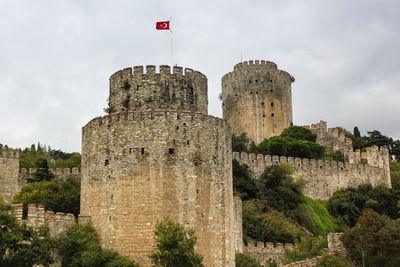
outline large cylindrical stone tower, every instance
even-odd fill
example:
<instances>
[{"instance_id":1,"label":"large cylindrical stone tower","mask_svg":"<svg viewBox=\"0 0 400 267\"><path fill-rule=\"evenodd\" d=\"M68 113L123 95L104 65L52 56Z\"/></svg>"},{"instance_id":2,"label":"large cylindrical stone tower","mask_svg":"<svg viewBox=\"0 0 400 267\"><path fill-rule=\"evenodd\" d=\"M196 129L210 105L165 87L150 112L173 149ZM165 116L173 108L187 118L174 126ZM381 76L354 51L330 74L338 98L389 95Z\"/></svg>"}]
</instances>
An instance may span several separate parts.
<instances>
[{"instance_id":1,"label":"large cylindrical stone tower","mask_svg":"<svg viewBox=\"0 0 400 267\"><path fill-rule=\"evenodd\" d=\"M232 132L236 134L244 133L256 143L260 143L263 139L278 135L286 128L292 125L292 107L291 84L295 79L288 73L278 69L276 64L272 62L261 60L254 60L256 61L241 62L234 67L234 71L224 75L222 79L222 93L223 117L232 128Z\"/></svg>"},{"instance_id":2,"label":"large cylindrical stone tower","mask_svg":"<svg viewBox=\"0 0 400 267\"><path fill-rule=\"evenodd\" d=\"M161 73L156 73L154 66L146 66L147 73L143 73L143 68L125 69L111 76L109 105L110 115L96 118L83 127L82 158L81 214L89 216L100 235L103 247L115 250L139 262L144 266L150 266L149 256L154 248L153 234L155 224L164 217L168 217L195 231L198 239L196 249L203 257L206 266L234 266L232 171L231 166L230 128L224 120L207 115L207 78L202 74L189 69L174 67L172 75L168 66L160 66Z\"/></svg>"}]
</instances>

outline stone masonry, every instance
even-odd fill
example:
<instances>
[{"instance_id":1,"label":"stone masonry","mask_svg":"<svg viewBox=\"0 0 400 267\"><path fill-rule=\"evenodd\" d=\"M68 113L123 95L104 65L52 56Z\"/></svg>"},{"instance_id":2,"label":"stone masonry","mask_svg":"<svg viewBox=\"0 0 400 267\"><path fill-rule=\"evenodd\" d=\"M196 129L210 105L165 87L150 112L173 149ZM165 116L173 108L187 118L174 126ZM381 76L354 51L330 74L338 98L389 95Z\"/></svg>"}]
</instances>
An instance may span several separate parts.
<instances>
[{"instance_id":1,"label":"stone masonry","mask_svg":"<svg viewBox=\"0 0 400 267\"><path fill-rule=\"evenodd\" d=\"M232 157L241 164L246 164L253 172L257 179L262 174L265 168L274 164L284 163L288 163L295 167L295 172L292 176L296 179L304 179L306 183L304 191L305 195L315 199L327 199L337 190L350 186L355 187L359 185L369 183L375 186L381 185L391 188L390 180L387 176L387 172L384 169L368 164L341 162L321 160L274 156L268 155L242 153L234 152ZM370 149L376 150L375 147Z\"/></svg>"},{"instance_id":2,"label":"stone masonry","mask_svg":"<svg viewBox=\"0 0 400 267\"><path fill-rule=\"evenodd\" d=\"M15 194L19 191L18 179L19 163L19 154L18 150L7 148L2 148L0 151L0 196L3 196L5 202L10 202Z\"/></svg>"},{"instance_id":3,"label":"stone masonry","mask_svg":"<svg viewBox=\"0 0 400 267\"><path fill-rule=\"evenodd\" d=\"M30 227L35 228L42 226L46 226L49 228L50 234L53 237L66 230L72 226L76 221L74 215L69 213L65 214L59 212L55 213L51 211L45 211L42 205L29 204L28 209L27 218L23 220L23 204L13 204L11 212L16 217L18 222L23 223Z\"/></svg>"},{"instance_id":4,"label":"stone masonry","mask_svg":"<svg viewBox=\"0 0 400 267\"><path fill-rule=\"evenodd\" d=\"M160 67L162 73L154 73L154 66L146 66L147 73L142 73L143 68L135 67L132 78L139 87L125 85L126 76L130 77L131 71L126 69L120 74L112 76L110 80L110 110L117 111L107 116L95 118L83 127L82 148L81 214L91 216L91 221L99 233L104 247L112 249L137 261L144 266L150 266L149 256L154 248L153 234L155 224L164 217L168 217L195 231L198 239L196 249L204 258L205 266L234 266L234 216L233 212L231 134L230 128L224 120L207 115L205 77L197 72L174 66L173 74L167 66ZM129 104L122 113L121 96L124 94L138 97L138 104ZM192 106L180 100L194 95ZM193 94L190 92L193 84Z\"/></svg>"},{"instance_id":5,"label":"stone masonry","mask_svg":"<svg viewBox=\"0 0 400 267\"><path fill-rule=\"evenodd\" d=\"M272 62L261 60L254 60L256 61L241 62L234 67L234 71L224 75L222 79L222 97L223 117L232 128L232 132L236 134L240 133L244 133L257 144L266 138L278 135L286 128L293 124L292 113L292 103L291 84L295 79L288 73L278 69L276 64Z\"/></svg>"}]
</instances>

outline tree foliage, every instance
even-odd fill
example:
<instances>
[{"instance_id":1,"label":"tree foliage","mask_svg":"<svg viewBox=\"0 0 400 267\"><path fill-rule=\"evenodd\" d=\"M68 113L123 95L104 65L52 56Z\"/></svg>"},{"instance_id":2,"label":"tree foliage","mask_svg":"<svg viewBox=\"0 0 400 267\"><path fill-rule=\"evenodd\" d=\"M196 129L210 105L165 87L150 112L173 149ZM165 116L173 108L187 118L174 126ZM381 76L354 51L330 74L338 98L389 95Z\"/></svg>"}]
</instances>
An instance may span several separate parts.
<instances>
[{"instance_id":1,"label":"tree foliage","mask_svg":"<svg viewBox=\"0 0 400 267\"><path fill-rule=\"evenodd\" d=\"M251 142L251 140L247 137L245 133L241 133L237 135L233 134L232 135L232 151L235 152L248 152L248 148Z\"/></svg>"},{"instance_id":2,"label":"tree foliage","mask_svg":"<svg viewBox=\"0 0 400 267\"><path fill-rule=\"evenodd\" d=\"M391 177L392 185L393 190L400 190L400 162L391 162L390 165L390 173Z\"/></svg>"},{"instance_id":3,"label":"tree foliage","mask_svg":"<svg viewBox=\"0 0 400 267\"><path fill-rule=\"evenodd\" d=\"M379 214L371 210L366 210L359 219L355 227L346 231L343 237L343 243L346 248L348 256L356 263L361 266L364 261L366 267L372 267L379 266L392 267L399 266L400 258L400 220L391 220L388 216Z\"/></svg>"},{"instance_id":4,"label":"tree foliage","mask_svg":"<svg viewBox=\"0 0 400 267\"><path fill-rule=\"evenodd\" d=\"M46 210L51 210L55 212L73 213L76 217L79 213L80 207L80 183L71 179L64 181L59 181L52 179L54 180L27 184L21 188L21 190L14 198L13 203L23 203L26 209L28 204L42 204Z\"/></svg>"},{"instance_id":5,"label":"tree foliage","mask_svg":"<svg viewBox=\"0 0 400 267\"><path fill-rule=\"evenodd\" d=\"M253 199L257 197L258 193L258 189L256 184L256 180L253 177L247 165L240 165L238 161L233 159L232 163L233 173L233 186L234 194L237 196L241 197L242 200Z\"/></svg>"},{"instance_id":6,"label":"tree foliage","mask_svg":"<svg viewBox=\"0 0 400 267\"><path fill-rule=\"evenodd\" d=\"M255 259L245 254L241 253L236 253L235 256L235 267L262 267L261 263Z\"/></svg>"},{"instance_id":7,"label":"tree foliage","mask_svg":"<svg viewBox=\"0 0 400 267\"><path fill-rule=\"evenodd\" d=\"M36 172L30 177L27 180L28 183L45 181L49 181L54 178L54 174L50 172L48 163L46 159L41 157L37 159L35 164Z\"/></svg>"},{"instance_id":8,"label":"tree foliage","mask_svg":"<svg viewBox=\"0 0 400 267\"><path fill-rule=\"evenodd\" d=\"M172 267L178 266L187 267L199 267L204 266L202 262L202 256L194 251L194 247L197 239L194 230L187 230L180 224L175 222L165 217L163 220L156 224L154 236L155 242L155 251L149 256L155 266Z\"/></svg>"},{"instance_id":9,"label":"tree foliage","mask_svg":"<svg viewBox=\"0 0 400 267\"><path fill-rule=\"evenodd\" d=\"M243 202L243 231L244 239L248 242L251 240L256 240L266 242L293 243L297 238L303 234L292 220L284 215L284 214L273 209L265 211L266 206L261 200L249 200Z\"/></svg>"},{"instance_id":10,"label":"tree foliage","mask_svg":"<svg viewBox=\"0 0 400 267\"><path fill-rule=\"evenodd\" d=\"M44 266L49 266L49 264L53 263L52 252L55 250L54 241L50 238L49 233L47 228L43 227L36 229L29 228L24 224L18 223L15 217L9 214L9 207L0 203L0 267L15 266L30 267L35 264L41 264Z\"/></svg>"},{"instance_id":11,"label":"tree foliage","mask_svg":"<svg viewBox=\"0 0 400 267\"><path fill-rule=\"evenodd\" d=\"M298 126L291 126L288 128L284 129L281 135L279 136L292 138L294 139L308 141L312 142L316 142L317 138L317 134L313 133L311 130L304 127Z\"/></svg>"},{"instance_id":12,"label":"tree foliage","mask_svg":"<svg viewBox=\"0 0 400 267\"><path fill-rule=\"evenodd\" d=\"M110 250L102 249L100 245L100 238L91 224L77 224L60 234L57 240L58 254L62 257L61 266L76 267L140 267L137 263L131 261L115 252Z\"/></svg>"},{"instance_id":13,"label":"tree foliage","mask_svg":"<svg viewBox=\"0 0 400 267\"><path fill-rule=\"evenodd\" d=\"M268 154L281 156L285 156L307 158L320 158L324 155L325 151L325 147L314 142L309 141L305 140L300 140L289 137L275 136L268 139L264 139L257 147L256 145L256 151L251 151L254 152L264 154Z\"/></svg>"},{"instance_id":14,"label":"tree foliage","mask_svg":"<svg viewBox=\"0 0 400 267\"><path fill-rule=\"evenodd\" d=\"M320 236L316 237L304 236L299 240L295 242L294 250L285 250L285 258L284 262L287 263L302 260L309 258L312 258L316 256L320 256L324 253L324 248L328 246L325 237Z\"/></svg>"},{"instance_id":15,"label":"tree foliage","mask_svg":"<svg viewBox=\"0 0 400 267\"><path fill-rule=\"evenodd\" d=\"M258 181L258 185L260 193L260 197L259 198L265 202L267 206L278 211L283 212L290 217L294 218L294 213L300 203L304 200L302 191L304 186L304 180L295 180L290 176L293 172L293 166L284 163L279 165L273 165L266 168Z\"/></svg>"},{"instance_id":16,"label":"tree foliage","mask_svg":"<svg viewBox=\"0 0 400 267\"><path fill-rule=\"evenodd\" d=\"M365 208L373 209L375 211L379 213L388 215L392 218L399 218L400 212L398 204L399 202L399 194L390 189L381 186L373 187L369 184L361 185L356 188L349 187L335 192L328 202L328 208L330 213L334 216L341 219L342 222L348 226L353 227Z\"/></svg>"},{"instance_id":17,"label":"tree foliage","mask_svg":"<svg viewBox=\"0 0 400 267\"><path fill-rule=\"evenodd\" d=\"M20 168L35 168L38 160L40 158L46 159L48 163L48 167L53 168L67 168L80 167L81 159L81 154L76 152L70 153L66 153L59 150L54 150L49 147L45 145L38 144L36 145L33 144L30 148L26 148L20 151Z\"/></svg>"},{"instance_id":18,"label":"tree foliage","mask_svg":"<svg viewBox=\"0 0 400 267\"><path fill-rule=\"evenodd\" d=\"M355 267L355 265L347 259L339 257L329 254L324 254L322 258L319 260L318 261L315 267Z\"/></svg>"}]
</instances>

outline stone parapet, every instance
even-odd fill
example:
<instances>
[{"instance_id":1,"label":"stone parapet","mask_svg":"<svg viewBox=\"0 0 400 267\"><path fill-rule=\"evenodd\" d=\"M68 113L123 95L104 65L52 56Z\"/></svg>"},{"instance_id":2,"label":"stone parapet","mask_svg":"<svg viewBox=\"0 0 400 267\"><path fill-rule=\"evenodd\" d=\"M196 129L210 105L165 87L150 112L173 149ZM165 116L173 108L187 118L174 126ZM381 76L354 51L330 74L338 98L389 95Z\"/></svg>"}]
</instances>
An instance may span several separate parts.
<instances>
[{"instance_id":1,"label":"stone parapet","mask_svg":"<svg viewBox=\"0 0 400 267\"><path fill-rule=\"evenodd\" d=\"M310 159L279 156L269 155L233 152L233 159L237 160L240 164L245 164L254 172L256 179L264 172L265 168L275 164L288 163L295 167L294 179L305 179L306 185L304 192L307 196L318 199L328 199L336 191L342 188L351 187L355 187L359 185L369 183L375 186L381 185L391 188L391 183L387 176L387 172L383 169L367 164L356 164L352 163Z\"/></svg>"},{"instance_id":2,"label":"stone parapet","mask_svg":"<svg viewBox=\"0 0 400 267\"><path fill-rule=\"evenodd\" d=\"M265 242L267 243L261 242L255 242L253 243L249 243L243 246L243 253L252 257L256 259L262 263L265 263L269 259L273 259L278 263L282 263L285 255L285 250L293 250L293 243L279 243Z\"/></svg>"}]
</instances>

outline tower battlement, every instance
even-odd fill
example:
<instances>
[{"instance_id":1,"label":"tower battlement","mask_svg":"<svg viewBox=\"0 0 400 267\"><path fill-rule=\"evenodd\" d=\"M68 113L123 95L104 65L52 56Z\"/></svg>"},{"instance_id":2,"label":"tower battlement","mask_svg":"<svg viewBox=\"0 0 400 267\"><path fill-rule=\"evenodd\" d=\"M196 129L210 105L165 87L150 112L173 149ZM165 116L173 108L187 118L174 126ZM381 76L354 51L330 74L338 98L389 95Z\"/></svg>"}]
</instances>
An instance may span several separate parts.
<instances>
[{"instance_id":1,"label":"tower battlement","mask_svg":"<svg viewBox=\"0 0 400 267\"><path fill-rule=\"evenodd\" d=\"M2 147L4 148L0 148L0 158L10 158L19 159L19 150L6 147Z\"/></svg>"},{"instance_id":2,"label":"tower battlement","mask_svg":"<svg viewBox=\"0 0 400 267\"><path fill-rule=\"evenodd\" d=\"M208 103L207 96L207 79L205 75L192 69L175 66L171 67L166 65L161 65L157 71L156 66L151 65L144 66L136 66L132 68L126 68L115 73L110 78L109 113L140 110L164 109L185 110L207 114L207 107Z\"/></svg>"},{"instance_id":3,"label":"tower battlement","mask_svg":"<svg viewBox=\"0 0 400 267\"><path fill-rule=\"evenodd\" d=\"M257 144L266 138L278 135L286 128L292 125L292 103L291 84L295 79L288 73L278 69L276 64L270 61L258 60L241 62L234 67L234 71L224 75L222 79L222 94L223 116L228 122L234 134L244 133Z\"/></svg>"}]
</instances>

